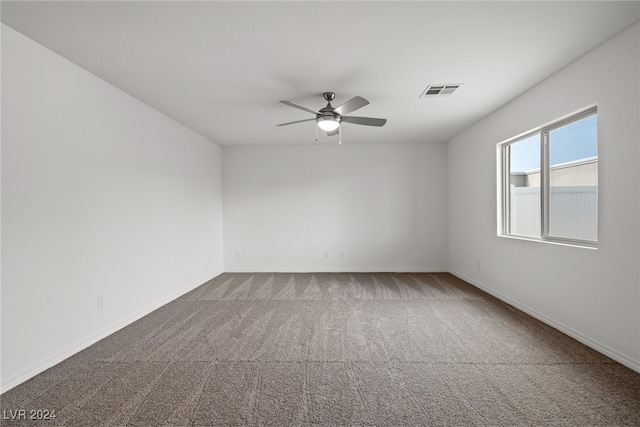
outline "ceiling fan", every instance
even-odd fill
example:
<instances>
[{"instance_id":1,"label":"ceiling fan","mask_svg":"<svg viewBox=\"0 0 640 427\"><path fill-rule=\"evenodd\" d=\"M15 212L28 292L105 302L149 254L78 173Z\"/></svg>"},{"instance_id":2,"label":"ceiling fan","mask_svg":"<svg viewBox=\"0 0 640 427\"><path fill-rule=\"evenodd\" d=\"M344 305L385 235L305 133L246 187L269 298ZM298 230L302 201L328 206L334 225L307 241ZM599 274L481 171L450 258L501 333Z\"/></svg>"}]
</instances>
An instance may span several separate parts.
<instances>
[{"instance_id":1,"label":"ceiling fan","mask_svg":"<svg viewBox=\"0 0 640 427\"><path fill-rule=\"evenodd\" d=\"M316 121L317 127L326 132L329 137L340 133L340 125L342 122L362 125L382 127L386 122L386 119L365 117L347 116L345 115L369 104L369 101L361 97L357 96L334 108L330 103L335 97L335 92L326 92L322 95L327 102L327 106L317 111L298 105L289 101L282 100L280 103L314 114L316 118L301 120L279 124L276 126L282 126L311 121Z\"/></svg>"}]
</instances>

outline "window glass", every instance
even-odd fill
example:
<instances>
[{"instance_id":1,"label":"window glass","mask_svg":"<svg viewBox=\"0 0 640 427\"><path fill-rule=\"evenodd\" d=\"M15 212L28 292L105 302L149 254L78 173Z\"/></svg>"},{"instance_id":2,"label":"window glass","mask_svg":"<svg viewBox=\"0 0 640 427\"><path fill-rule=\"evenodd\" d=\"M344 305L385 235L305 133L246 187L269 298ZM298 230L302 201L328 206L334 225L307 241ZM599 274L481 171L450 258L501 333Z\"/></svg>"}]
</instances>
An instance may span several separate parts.
<instances>
[{"instance_id":1,"label":"window glass","mask_svg":"<svg viewBox=\"0 0 640 427\"><path fill-rule=\"evenodd\" d=\"M549 206L548 235L564 238L593 241L597 241L598 207L598 164L597 141L597 117L595 114L554 129L549 132L548 145L550 163L549 174Z\"/></svg>"},{"instance_id":2,"label":"window glass","mask_svg":"<svg viewBox=\"0 0 640 427\"><path fill-rule=\"evenodd\" d=\"M509 149L510 153L509 176L509 205L508 232L515 235L540 237L541 231L541 220L540 155L541 151L540 144L540 134L535 134L522 140L510 144Z\"/></svg>"}]
</instances>

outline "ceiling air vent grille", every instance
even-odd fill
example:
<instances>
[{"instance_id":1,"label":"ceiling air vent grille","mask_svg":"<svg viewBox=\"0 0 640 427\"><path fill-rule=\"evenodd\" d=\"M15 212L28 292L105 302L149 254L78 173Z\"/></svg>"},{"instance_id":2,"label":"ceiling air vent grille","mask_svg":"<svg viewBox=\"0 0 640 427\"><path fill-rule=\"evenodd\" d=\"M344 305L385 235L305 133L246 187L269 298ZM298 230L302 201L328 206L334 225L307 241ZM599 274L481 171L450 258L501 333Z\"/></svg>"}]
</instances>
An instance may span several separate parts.
<instances>
[{"instance_id":1,"label":"ceiling air vent grille","mask_svg":"<svg viewBox=\"0 0 640 427\"><path fill-rule=\"evenodd\" d=\"M443 96L450 95L462 85L460 84L438 84L436 85L429 85L423 92L420 97L430 97Z\"/></svg>"}]
</instances>

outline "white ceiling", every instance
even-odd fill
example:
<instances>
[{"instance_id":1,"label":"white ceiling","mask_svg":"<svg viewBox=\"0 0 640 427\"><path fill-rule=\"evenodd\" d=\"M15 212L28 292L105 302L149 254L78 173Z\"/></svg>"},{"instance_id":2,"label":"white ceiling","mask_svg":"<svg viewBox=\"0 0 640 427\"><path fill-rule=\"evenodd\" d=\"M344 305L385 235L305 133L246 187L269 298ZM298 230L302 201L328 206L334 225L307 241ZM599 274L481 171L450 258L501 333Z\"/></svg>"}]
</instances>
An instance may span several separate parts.
<instances>
[{"instance_id":1,"label":"white ceiling","mask_svg":"<svg viewBox=\"0 0 640 427\"><path fill-rule=\"evenodd\" d=\"M306 112L280 104L278 100L288 100L315 110L325 105L321 92L336 91L334 107L358 94L372 103L351 115L388 118L387 124L381 128L343 124L344 143L395 141L430 142L445 141L617 33L640 20L640 2L579 2L310 2L81 2L2 2L2 22L221 145L315 143L314 122L281 127L275 124L314 117ZM418 99L428 84L463 83L462 87L449 97ZM321 135L321 142L338 141Z\"/></svg>"}]
</instances>

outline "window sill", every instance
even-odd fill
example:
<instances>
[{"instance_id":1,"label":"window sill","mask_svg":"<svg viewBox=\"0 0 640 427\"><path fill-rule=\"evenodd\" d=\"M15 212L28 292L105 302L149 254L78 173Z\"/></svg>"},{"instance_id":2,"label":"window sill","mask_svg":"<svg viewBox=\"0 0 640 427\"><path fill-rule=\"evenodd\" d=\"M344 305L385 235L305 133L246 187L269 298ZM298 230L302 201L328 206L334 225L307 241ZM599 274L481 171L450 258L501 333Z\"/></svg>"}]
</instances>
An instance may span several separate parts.
<instances>
[{"instance_id":1,"label":"window sill","mask_svg":"<svg viewBox=\"0 0 640 427\"><path fill-rule=\"evenodd\" d=\"M541 243L557 245L565 246L583 249L598 250L597 243L591 244L583 244L571 242L566 242L554 240L535 238L536 237L523 236L511 235L498 233L497 236L500 237L510 239L527 241Z\"/></svg>"}]
</instances>

